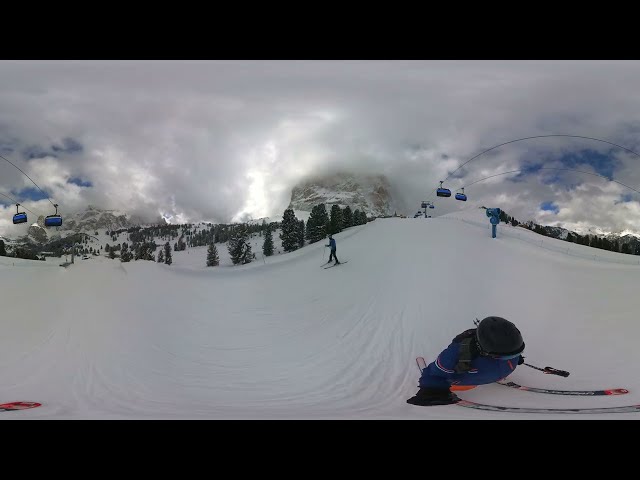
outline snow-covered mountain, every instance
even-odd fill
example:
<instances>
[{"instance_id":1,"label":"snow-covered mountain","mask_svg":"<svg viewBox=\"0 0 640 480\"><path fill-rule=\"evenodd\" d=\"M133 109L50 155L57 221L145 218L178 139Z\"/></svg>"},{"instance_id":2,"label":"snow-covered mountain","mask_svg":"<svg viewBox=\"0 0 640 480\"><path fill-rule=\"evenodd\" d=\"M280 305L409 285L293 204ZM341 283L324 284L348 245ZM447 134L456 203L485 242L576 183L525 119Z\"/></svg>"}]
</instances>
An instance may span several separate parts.
<instances>
[{"instance_id":1,"label":"snow-covered mountain","mask_svg":"<svg viewBox=\"0 0 640 480\"><path fill-rule=\"evenodd\" d=\"M522 226L524 226L529 229L532 230L540 229L544 230L546 236L563 240L565 240L570 233L577 233L570 230L566 229L562 227L554 226L544 226L536 223L532 221L528 221L524 222L520 222Z\"/></svg>"},{"instance_id":2,"label":"snow-covered mountain","mask_svg":"<svg viewBox=\"0 0 640 480\"><path fill-rule=\"evenodd\" d=\"M594 227L572 230L557 226L546 226L538 224L532 221L521 222L520 225L549 237L563 240L567 240L568 235L572 235L573 241L575 241L576 234L584 237L605 239L611 242L617 242L618 250L622 249L623 245L628 245L632 253L640 251L640 234L627 230L619 232L611 232L604 230L599 227Z\"/></svg>"},{"instance_id":3,"label":"snow-covered mountain","mask_svg":"<svg viewBox=\"0 0 640 480\"><path fill-rule=\"evenodd\" d=\"M102 210L91 205L84 211L65 216L62 229L76 232L81 231L99 230L103 229L114 230L131 227L143 224L149 223L143 219L132 216L124 212L116 210ZM159 216L155 221L150 223L158 224L164 224L167 222Z\"/></svg>"},{"instance_id":4,"label":"snow-covered mountain","mask_svg":"<svg viewBox=\"0 0 640 480\"><path fill-rule=\"evenodd\" d=\"M139 218L118 210L103 210L89 204L86 210L66 215L63 214L63 222L62 226L55 229L48 229L44 227L44 217L40 216L35 223L29 226L27 235L29 240L39 243L44 243L48 241L78 232L84 232L92 234L96 231L105 230L115 230L147 224L166 224L166 221L159 216L154 222Z\"/></svg>"},{"instance_id":5,"label":"snow-covered mountain","mask_svg":"<svg viewBox=\"0 0 640 480\"><path fill-rule=\"evenodd\" d=\"M337 204L344 208L348 204L353 211L357 209L366 212L368 216L381 216L392 215L396 209L396 203L392 197L392 188L387 178L383 175L361 175L342 172L336 174L308 179L300 183L293 188L289 208L296 210L311 212L313 206L323 203L330 209L333 204Z\"/></svg>"}]
</instances>

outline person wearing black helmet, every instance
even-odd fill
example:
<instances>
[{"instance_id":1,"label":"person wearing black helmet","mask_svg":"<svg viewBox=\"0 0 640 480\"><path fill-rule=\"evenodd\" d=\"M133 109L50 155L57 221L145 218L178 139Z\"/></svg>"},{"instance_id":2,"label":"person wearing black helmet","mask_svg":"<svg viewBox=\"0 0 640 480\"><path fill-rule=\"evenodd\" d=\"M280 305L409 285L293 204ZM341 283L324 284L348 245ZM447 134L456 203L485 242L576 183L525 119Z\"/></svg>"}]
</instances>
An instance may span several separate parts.
<instances>
[{"instance_id":1,"label":"person wearing black helmet","mask_svg":"<svg viewBox=\"0 0 640 480\"><path fill-rule=\"evenodd\" d=\"M519 364L524 363L524 357L520 354L524 351L525 345L521 333L513 323L501 317L491 316L475 322L477 327L463 332L454 338L449 346L431 363L423 370L419 382L419 390L416 395L407 400L408 404L424 406L446 405L456 403L461 400L453 391L467 390L479 385L493 383L509 376Z\"/></svg>"}]
</instances>

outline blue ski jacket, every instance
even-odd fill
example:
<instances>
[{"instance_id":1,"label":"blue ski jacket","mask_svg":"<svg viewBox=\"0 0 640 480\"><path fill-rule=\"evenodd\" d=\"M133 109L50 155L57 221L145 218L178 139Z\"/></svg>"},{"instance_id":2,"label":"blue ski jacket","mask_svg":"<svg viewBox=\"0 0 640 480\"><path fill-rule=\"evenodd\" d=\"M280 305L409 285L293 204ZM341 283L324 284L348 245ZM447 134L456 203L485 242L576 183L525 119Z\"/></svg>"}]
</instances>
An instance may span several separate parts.
<instances>
[{"instance_id":1,"label":"blue ski jacket","mask_svg":"<svg viewBox=\"0 0 640 480\"><path fill-rule=\"evenodd\" d=\"M419 387L448 388L453 385L477 385L493 383L509 376L524 359L521 355L515 358L505 360L487 356L478 355L472 358L469 371L456 373L455 368L458 363L461 344L462 333L453 340L451 344L431 363L423 370L419 382Z\"/></svg>"},{"instance_id":2,"label":"blue ski jacket","mask_svg":"<svg viewBox=\"0 0 640 480\"><path fill-rule=\"evenodd\" d=\"M335 239L331 238L329 241L329 245L325 245L328 247L331 247L332 250L336 250L336 244Z\"/></svg>"}]
</instances>

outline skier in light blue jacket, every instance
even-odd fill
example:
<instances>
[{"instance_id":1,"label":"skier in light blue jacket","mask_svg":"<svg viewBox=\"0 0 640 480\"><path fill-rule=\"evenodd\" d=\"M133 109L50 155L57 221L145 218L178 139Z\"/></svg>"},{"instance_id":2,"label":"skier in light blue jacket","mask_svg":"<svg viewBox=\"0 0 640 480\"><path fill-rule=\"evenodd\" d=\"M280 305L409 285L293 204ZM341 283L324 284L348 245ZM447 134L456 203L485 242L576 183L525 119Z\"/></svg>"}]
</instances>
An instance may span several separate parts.
<instances>
[{"instance_id":1,"label":"skier in light blue jacket","mask_svg":"<svg viewBox=\"0 0 640 480\"><path fill-rule=\"evenodd\" d=\"M326 247L330 247L331 249L331 253L329 259L327 263L331 263L333 257L334 259L335 257L335 265L340 264L340 263L336 255L336 242L333 238L332 234L329 234L329 244L324 246Z\"/></svg>"}]
</instances>

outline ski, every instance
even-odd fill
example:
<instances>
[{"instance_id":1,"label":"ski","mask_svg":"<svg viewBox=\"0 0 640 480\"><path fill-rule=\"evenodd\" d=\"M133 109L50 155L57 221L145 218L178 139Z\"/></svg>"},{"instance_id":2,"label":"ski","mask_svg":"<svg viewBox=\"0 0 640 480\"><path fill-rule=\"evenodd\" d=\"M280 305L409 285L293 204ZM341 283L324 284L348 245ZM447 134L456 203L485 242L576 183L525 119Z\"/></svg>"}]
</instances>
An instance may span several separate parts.
<instances>
[{"instance_id":1,"label":"ski","mask_svg":"<svg viewBox=\"0 0 640 480\"><path fill-rule=\"evenodd\" d=\"M508 407L476 403L470 401L462 400L454 405L481 410L490 411L518 413L540 413L563 414L582 414L615 413L625 413L640 412L640 405L633 405L613 407L587 408L543 408L521 407Z\"/></svg>"},{"instance_id":2,"label":"ski","mask_svg":"<svg viewBox=\"0 0 640 480\"><path fill-rule=\"evenodd\" d=\"M594 396L617 395L621 395L629 393L629 391L622 388L598 390L559 390L542 388L523 386L513 382L495 382L501 385L529 392L551 394L558 395L581 396Z\"/></svg>"},{"instance_id":3,"label":"ski","mask_svg":"<svg viewBox=\"0 0 640 480\"><path fill-rule=\"evenodd\" d=\"M583 414L616 413L629 413L640 412L640 405L631 405L612 407L580 408L548 408L526 407L508 407L496 405L482 404L466 400L462 400L452 405L481 410L501 412L520 413L538 413L561 414ZM568 395L619 395L629 392L625 389L598 390L592 391L586 391L591 393L584 393L585 391L569 391L541 389L530 387L523 387L513 382L502 383L496 382L502 385L514 388L523 389L538 393L548 393ZM423 357L417 357L416 362L420 372L428 365ZM593 393L594 392L617 392L615 393Z\"/></svg>"},{"instance_id":4,"label":"ski","mask_svg":"<svg viewBox=\"0 0 640 480\"><path fill-rule=\"evenodd\" d=\"M338 264L334 264L330 266L323 268L326 269L331 268L344 264L348 263L348 261L343 261L345 262L341 262Z\"/></svg>"},{"instance_id":5,"label":"ski","mask_svg":"<svg viewBox=\"0 0 640 480\"><path fill-rule=\"evenodd\" d=\"M628 389L619 388L613 389L591 390L560 390L523 386L513 382L495 382L501 385L520 390L536 393L541 393L558 395L577 396L596 396L621 395L629 393ZM417 357L418 368L421 370L426 367L426 363L423 357Z\"/></svg>"},{"instance_id":6,"label":"ski","mask_svg":"<svg viewBox=\"0 0 640 480\"><path fill-rule=\"evenodd\" d=\"M0 404L0 411L11 411L28 409L38 407L42 404L35 402L11 402L9 403Z\"/></svg>"}]
</instances>

